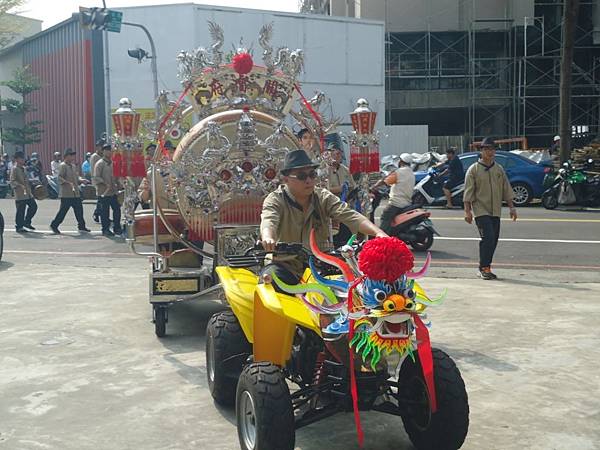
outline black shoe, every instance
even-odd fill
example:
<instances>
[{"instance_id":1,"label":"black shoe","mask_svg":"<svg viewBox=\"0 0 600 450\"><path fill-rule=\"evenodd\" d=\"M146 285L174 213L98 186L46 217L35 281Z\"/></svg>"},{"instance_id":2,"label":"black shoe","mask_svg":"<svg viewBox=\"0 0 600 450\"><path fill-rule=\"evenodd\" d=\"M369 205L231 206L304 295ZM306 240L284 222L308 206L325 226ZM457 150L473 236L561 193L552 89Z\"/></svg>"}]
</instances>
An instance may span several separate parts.
<instances>
[{"instance_id":1,"label":"black shoe","mask_svg":"<svg viewBox=\"0 0 600 450\"><path fill-rule=\"evenodd\" d=\"M91 230L85 227L82 227L77 229L81 232L91 232Z\"/></svg>"},{"instance_id":2,"label":"black shoe","mask_svg":"<svg viewBox=\"0 0 600 450\"><path fill-rule=\"evenodd\" d=\"M102 235L106 237L114 237L114 233L109 230L105 230L107 231L102 231Z\"/></svg>"},{"instance_id":3,"label":"black shoe","mask_svg":"<svg viewBox=\"0 0 600 450\"><path fill-rule=\"evenodd\" d=\"M123 234L123 230L121 229L114 229L114 234L117 235L121 235Z\"/></svg>"},{"instance_id":4,"label":"black shoe","mask_svg":"<svg viewBox=\"0 0 600 450\"><path fill-rule=\"evenodd\" d=\"M99 214L95 213L93 215L93 219L95 223L100 223L100 219Z\"/></svg>"},{"instance_id":5,"label":"black shoe","mask_svg":"<svg viewBox=\"0 0 600 450\"><path fill-rule=\"evenodd\" d=\"M61 234L61 233L57 226L50 225L50 228L53 233L59 235L57 234Z\"/></svg>"},{"instance_id":6,"label":"black shoe","mask_svg":"<svg viewBox=\"0 0 600 450\"><path fill-rule=\"evenodd\" d=\"M28 230L22 227L18 228L17 227L15 231L18 233L27 233L28 231Z\"/></svg>"},{"instance_id":7,"label":"black shoe","mask_svg":"<svg viewBox=\"0 0 600 450\"><path fill-rule=\"evenodd\" d=\"M30 224L28 225L24 225L24 228L26 228L30 230L36 230L36 228Z\"/></svg>"},{"instance_id":8,"label":"black shoe","mask_svg":"<svg viewBox=\"0 0 600 450\"><path fill-rule=\"evenodd\" d=\"M489 267L485 267L478 270L478 276L484 280L493 280L497 278L496 275L492 273Z\"/></svg>"}]
</instances>

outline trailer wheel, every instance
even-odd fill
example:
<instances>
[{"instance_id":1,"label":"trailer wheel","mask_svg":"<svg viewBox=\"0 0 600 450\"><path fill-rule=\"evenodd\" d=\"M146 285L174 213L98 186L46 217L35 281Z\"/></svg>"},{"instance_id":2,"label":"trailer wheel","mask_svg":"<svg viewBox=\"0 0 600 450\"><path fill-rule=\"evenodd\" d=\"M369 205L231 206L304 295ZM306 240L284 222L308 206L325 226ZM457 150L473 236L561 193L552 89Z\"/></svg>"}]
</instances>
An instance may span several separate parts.
<instances>
[{"instance_id":1,"label":"trailer wheel","mask_svg":"<svg viewBox=\"0 0 600 450\"><path fill-rule=\"evenodd\" d=\"M252 352L252 347L246 338L237 318L232 311L226 310L213 315L209 321L206 333L206 357L207 375L209 390L216 403L229 406L234 405L238 380L244 363Z\"/></svg>"},{"instance_id":2,"label":"trailer wheel","mask_svg":"<svg viewBox=\"0 0 600 450\"><path fill-rule=\"evenodd\" d=\"M245 450L293 450L295 441L295 425L293 408L288 386L280 368L268 362L251 363L245 367L238 382L236 400L236 415L238 435L241 448Z\"/></svg>"},{"instance_id":3,"label":"trailer wheel","mask_svg":"<svg viewBox=\"0 0 600 450\"><path fill-rule=\"evenodd\" d=\"M454 362L446 353L438 349L432 349L434 368L434 380L437 403L437 412L431 413L428 394L419 361L413 362L410 358L406 359L400 370L398 400L403 412L402 417L406 432L414 446L419 450L455 450L461 447L466 437L469 423L469 408L467 394L464 383L459 371Z\"/></svg>"},{"instance_id":4,"label":"trailer wheel","mask_svg":"<svg viewBox=\"0 0 600 450\"><path fill-rule=\"evenodd\" d=\"M157 337L161 338L166 335L166 324L168 321L168 316L167 311L169 305L155 304L153 306L153 319L155 327L155 333Z\"/></svg>"}]
</instances>

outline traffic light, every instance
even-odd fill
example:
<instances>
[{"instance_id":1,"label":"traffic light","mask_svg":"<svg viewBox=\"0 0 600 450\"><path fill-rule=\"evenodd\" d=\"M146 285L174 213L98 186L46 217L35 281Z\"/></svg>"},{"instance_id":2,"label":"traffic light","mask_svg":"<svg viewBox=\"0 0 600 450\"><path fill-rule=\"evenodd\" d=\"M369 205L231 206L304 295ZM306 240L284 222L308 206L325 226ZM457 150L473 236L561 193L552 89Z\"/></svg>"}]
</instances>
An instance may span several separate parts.
<instances>
[{"instance_id":1,"label":"traffic light","mask_svg":"<svg viewBox=\"0 0 600 450\"><path fill-rule=\"evenodd\" d=\"M94 30L103 30L119 32L120 30L122 19L122 13L120 12L103 8L91 8L79 7L79 18L82 28Z\"/></svg>"}]
</instances>

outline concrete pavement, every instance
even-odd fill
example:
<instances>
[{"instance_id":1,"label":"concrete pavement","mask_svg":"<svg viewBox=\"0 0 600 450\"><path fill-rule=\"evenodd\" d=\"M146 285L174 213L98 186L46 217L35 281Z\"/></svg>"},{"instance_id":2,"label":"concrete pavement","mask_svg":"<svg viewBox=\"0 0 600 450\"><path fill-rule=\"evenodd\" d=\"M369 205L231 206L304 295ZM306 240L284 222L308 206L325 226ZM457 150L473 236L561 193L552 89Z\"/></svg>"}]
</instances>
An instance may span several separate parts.
<instances>
[{"instance_id":1,"label":"concrete pavement","mask_svg":"<svg viewBox=\"0 0 600 450\"><path fill-rule=\"evenodd\" d=\"M155 338L147 298L147 262L142 258L99 256L93 258L69 255L46 257L9 253L0 265L0 399L0 449L234 449L238 447L233 410L215 407L206 388L204 330L209 316L223 307L217 302L182 303L172 306L166 339ZM503 280L488 282L472 278L426 278L422 283L432 296L448 288L446 303L430 311L432 342L454 357L465 379L471 407L471 425L464 449L600 449L600 376L597 369L600 356L600 282L578 281L577 275L553 271L520 271L502 270ZM351 414L337 416L297 431L297 449L358 449ZM363 413L367 449L412 449L399 419L378 413Z\"/></svg>"}]
</instances>

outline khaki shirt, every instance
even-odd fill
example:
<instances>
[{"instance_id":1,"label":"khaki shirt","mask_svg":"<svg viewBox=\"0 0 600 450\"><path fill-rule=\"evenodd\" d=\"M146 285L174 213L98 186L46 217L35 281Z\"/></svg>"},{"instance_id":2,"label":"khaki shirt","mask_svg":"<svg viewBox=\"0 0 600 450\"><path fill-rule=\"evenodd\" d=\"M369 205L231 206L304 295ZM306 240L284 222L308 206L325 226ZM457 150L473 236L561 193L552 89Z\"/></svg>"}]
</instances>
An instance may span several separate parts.
<instances>
[{"instance_id":1,"label":"khaki shirt","mask_svg":"<svg viewBox=\"0 0 600 450\"><path fill-rule=\"evenodd\" d=\"M96 185L95 184L93 180L93 176L96 163L102 159L102 156L95 152L90 156L90 161L89 159L90 165L90 171L92 175L92 184Z\"/></svg>"},{"instance_id":2,"label":"khaki shirt","mask_svg":"<svg viewBox=\"0 0 600 450\"><path fill-rule=\"evenodd\" d=\"M79 186L79 177L76 165L63 162L58 167L57 179L59 186L59 198L75 198L80 197Z\"/></svg>"},{"instance_id":3,"label":"khaki shirt","mask_svg":"<svg viewBox=\"0 0 600 450\"><path fill-rule=\"evenodd\" d=\"M359 226L366 218L357 212L351 209L336 196L327 190L315 188L312 201L306 214L285 185L280 185L277 190L269 194L264 200L261 217L261 234L266 227L275 230L275 237L277 241L289 243L302 243L306 249L310 249L309 241L311 229L315 229L317 243L321 249L331 248L329 227L331 218L345 224L354 233L358 232ZM301 258L283 262L293 272L299 276L302 274L305 262Z\"/></svg>"},{"instance_id":4,"label":"khaki shirt","mask_svg":"<svg viewBox=\"0 0 600 450\"><path fill-rule=\"evenodd\" d=\"M168 197L166 193L165 181L164 177L160 174L160 171L158 167L155 168L157 191L160 193L157 197L157 201L159 205L162 209L177 209L177 205L171 202ZM150 196L148 197L147 201L150 205L150 209L152 209L152 186L151 171L147 170L147 176L139 183L139 187L137 190L139 200L142 201L143 186L143 180L147 180L146 181L149 187L149 192Z\"/></svg>"},{"instance_id":5,"label":"khaki shirt","mask_svg":"<svg viewBox=\"0 0 600 450\"><path fill-rule=\"evenodd\" d=\"M355 188L356 184L354 180L347 167L341 164L337 169L330 167L329 171L328 180L328 188L331 189L337 187L341 187L346 181L348 184L348 189L351 190Z\"/></svg>"},{"instance_id":6,"label":"khaki shirt","mask_svg":"<svg viewBox=\"0 0 600 450\"><path fill-rule=\"evenodd\" d=\"M112 161L108 161L104 158L102 158L96 164L94 168L93 175L94 184L96 188L97 195L98 197L105 196L112 196L117 195L117 185L113 177L113 172Z\"/></svg>"},{"instance_id":7,"label":"khaki shirt","mask_svg":"<svg viewBox=\"0 0 600 450\"><path fill-rule=\"evenodd\" d=\"M17 165L14 165L11 171L9 181L14 190L15 196L16 201L29 199L32 198L31 186L26 176L25 172L25 168Z\"/></svg>"},{"instance_id":8,"label":"khaki shirt","mask_svg":"<svg viewBox=\"0 0 600 450\"><path fill-rule=\"evenodd\" d=\"M465 188L463 196L463 201L472 203L473 216L477 217L487 215L501 217L501 212L502 200L507 201L512 200L513 196L512 188L504 170L500 164L495 162L489 169L479 161L468 168L465 178Z\"/></svg>"}]
</instances>

